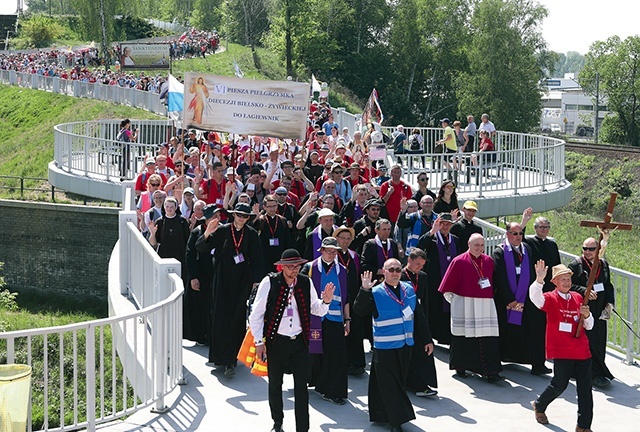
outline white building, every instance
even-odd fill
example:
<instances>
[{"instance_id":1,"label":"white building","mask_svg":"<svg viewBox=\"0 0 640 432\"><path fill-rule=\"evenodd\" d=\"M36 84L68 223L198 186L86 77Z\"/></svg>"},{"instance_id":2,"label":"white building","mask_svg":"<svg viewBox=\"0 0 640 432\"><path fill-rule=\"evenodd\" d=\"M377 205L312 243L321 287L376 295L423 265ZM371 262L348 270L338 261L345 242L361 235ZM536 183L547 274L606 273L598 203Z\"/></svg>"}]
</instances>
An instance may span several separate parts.
<instances>
[{"instance_id":1,"label":"white building","mask_svg":"<svg viewBox=\"0 0 640 432\"><path fill-rule=\"evenodd\" d=\"M546 89L542 96L541 130L549 132L559 132L571 135L577 135L581 136L592 135L596 126L595 103L595 98L584 93L577 81L568 74L563 78L555 78L547 80L543 84ZM608 111L601 95L598 111L598 127L599 129Z\"/></svg>"}]
</instances>

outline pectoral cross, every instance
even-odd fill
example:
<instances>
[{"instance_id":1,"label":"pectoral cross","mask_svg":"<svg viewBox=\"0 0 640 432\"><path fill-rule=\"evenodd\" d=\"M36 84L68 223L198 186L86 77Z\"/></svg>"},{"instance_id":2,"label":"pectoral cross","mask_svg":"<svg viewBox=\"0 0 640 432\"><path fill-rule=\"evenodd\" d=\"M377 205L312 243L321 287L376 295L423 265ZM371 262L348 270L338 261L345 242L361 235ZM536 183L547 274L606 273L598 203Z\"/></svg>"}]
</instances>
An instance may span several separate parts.
<instances>
[{"instance_id":1,"label":"pectoral cross","mask_svg":"<svg viewBox=\"0 0 640 432\"><path fill-rule=\"evenodd\" d=\"M605 231L616 229L625 230L631 230L633 225L629 224L617 223L611 222L617 196L617 193L611 193L610 201L607 207L607 211L603 221L580 221L580 227L595 227L599 229L600 233L599 239L597 243L594 262L591 268L582 305L587 305L589 301L589 297L596 279L600 265L600 254L601 244L605 234ZM581 314L577 328L575 337L579 337L583 326L583 318Z\"/></svg>"}]
</instances>

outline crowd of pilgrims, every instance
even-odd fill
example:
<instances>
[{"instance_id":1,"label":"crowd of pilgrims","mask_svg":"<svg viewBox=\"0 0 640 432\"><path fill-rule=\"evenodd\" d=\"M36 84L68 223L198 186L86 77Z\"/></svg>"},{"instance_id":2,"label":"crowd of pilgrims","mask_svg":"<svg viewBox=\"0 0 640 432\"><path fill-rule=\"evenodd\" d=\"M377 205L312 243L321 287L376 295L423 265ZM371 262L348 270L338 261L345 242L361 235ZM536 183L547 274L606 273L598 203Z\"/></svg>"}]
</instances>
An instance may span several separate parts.
<instances>
[{"instance_id":1,"label":"crowd of pilgrims","mask_svg":"<svg viewBox=\"0 0 640 432\"><path fill-rule=\"evenodd\" d=\"M347 396L347 375L362 375L366 368L364 340L372 341L372 316L354 311L354 302L362 286L362 274L370 275L376 284L384 280L384 264L393 257L402 263L400 279L413 288L425 322L416 322L415 339L451 346L450 367L461 379L473 373L495 383L503 379L501 361L531 365L531 374L542 375L552 372L545 365L545 315L528 300L528 286L536 279L534 264L542 259L550 269L543 291L552 291L551 267L560 263L558 248L549 235L549 221L543 217L535 219L535 235L524 236L525 225L532 217L532 209L527 209L519 222L508 223L505 242L487 257L482 244L474 256L467 245L483 231L474 221L478 207L475 201L467 201L459 208L455 182L446 179L434 193L428 187L429 177L426 172L417 175L417 188L402 179L403 166L395 165L388 170L382 161L369 161L368 146L380 139L379 132L351 133L334 122L327 102L313 103L311 109L321 114L311 114L306 142L190 130L160 145L155 157L149 156L135 183L140 228L161 257L180 260L185 288L184 338L209 347L209 362L233 377L237 354L243 340L256 286L269 275L282 269L275 264L287 249L296 249L308 263L301 272L312 277L335 271L335 311L324 320L338 326L315 360L310 383L329 401L343 405ZM493 316L497 313L499 332L477 337L452 336L452 309L443 293L456 292L455 283L477 285L476 273L449 270L454 257L468 253L477 271L480 253L488 261L484 269ZM418 347L414 350L405 387L419 396L436 396L438 384L433 356ZM607 321L601 321L590 333L594 383L607 384L613 377L604 363ZM596 319L614 298L605 261L597 278L603 288L590 307ZM582 293L594 258L590 246L572 267L574 289Z\"/></svg>"}]
</instances>

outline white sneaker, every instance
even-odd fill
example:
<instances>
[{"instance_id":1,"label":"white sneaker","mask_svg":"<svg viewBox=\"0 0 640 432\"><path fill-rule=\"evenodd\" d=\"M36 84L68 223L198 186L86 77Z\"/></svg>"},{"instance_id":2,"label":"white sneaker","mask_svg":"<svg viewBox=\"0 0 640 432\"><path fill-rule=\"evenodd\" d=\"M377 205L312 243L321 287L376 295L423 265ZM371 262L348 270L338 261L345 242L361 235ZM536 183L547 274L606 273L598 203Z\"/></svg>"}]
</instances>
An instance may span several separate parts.
<instances>
[{"instance_id":1,"label":"white sneaker","mask_svg":"<svg viewBox=\"0 0 640 432\"><path fill-rule=\"evenodd\" d=\"M425 397L434 396L438 394L439 393L435 390L434 390L427 386L427 388L423 391L419 391L414 394L418 397Z\"/></svg>"}]
</instances>

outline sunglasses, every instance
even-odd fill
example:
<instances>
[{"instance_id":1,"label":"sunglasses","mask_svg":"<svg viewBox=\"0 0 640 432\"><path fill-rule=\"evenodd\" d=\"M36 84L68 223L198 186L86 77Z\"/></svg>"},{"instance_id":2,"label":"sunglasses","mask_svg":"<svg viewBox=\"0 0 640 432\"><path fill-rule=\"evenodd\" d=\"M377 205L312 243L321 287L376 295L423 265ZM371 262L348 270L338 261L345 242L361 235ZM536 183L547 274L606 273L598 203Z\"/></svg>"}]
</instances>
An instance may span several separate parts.
<instances>
[{"instance_id":1,"label":"sunglasses","mask_svg":"<svg viewBox=\"0 0 640 432\"><path fill-rule=\"evenodd\" d=\"M250 217L249 215L243 214L236 214L235 216L242 219L249 219Z\"/></svg>"},{"instance_id":2,"label":"sunglasses","mask_svg":"<svg viewBox=\"0 0 640 432\"><path fill-rule=\"evenodd\" d=\"M428 178L424 177L425 178L418 178L418 181L425 182L423 181L428 181Z\"/></svg>"},{"instance_id":3,"label":"sunglasses","mask_svg":"<svg viewBox=\"0 0 640 432\"><path fill-rule=\"evenodd\" d=\"M158 187L160 186L160 183L150 183L151 186Z\"/></svg>"},{"instance_id":4,"label":"sunglasses","mask_svg":"<svg viewBox=\"0 0 640 432\"><path fill-rule=\"evenodd\" d=\"M402 268L398 267L394 267L390 268L387 268L386 270L392 273L400 273L402 272Z\"/></svg>"},{"instance_id":5,"label":"sunglasses","mask_svg":"<svg viewBox=\"0 0 640 432\"><path fill-rule=\"evenodd\" d=\"M596 249L596 247L582 247L583 251L595 251Z\"/></svg>"},{"instance_id":6,"label":"sunglasses","mask_svg":"<svg viewBox=\"0 0 640 432\"><path fill-rule=\"evenodd\" d=\"M516 232L508 231L508 233L509 233L516 236L522 236L524 234L521 230L521 232Z\"/></svg>"},{"instance_id":7,"label":"sunglasses","mask_svg":"<svg viewBox=\"0 0 640 432\"><path fill-rule=\"evenodd\" d=\"M286 196L289 194L285 193L278 193L275 195L282 196Z\"/></svg>"}]
</instances>

